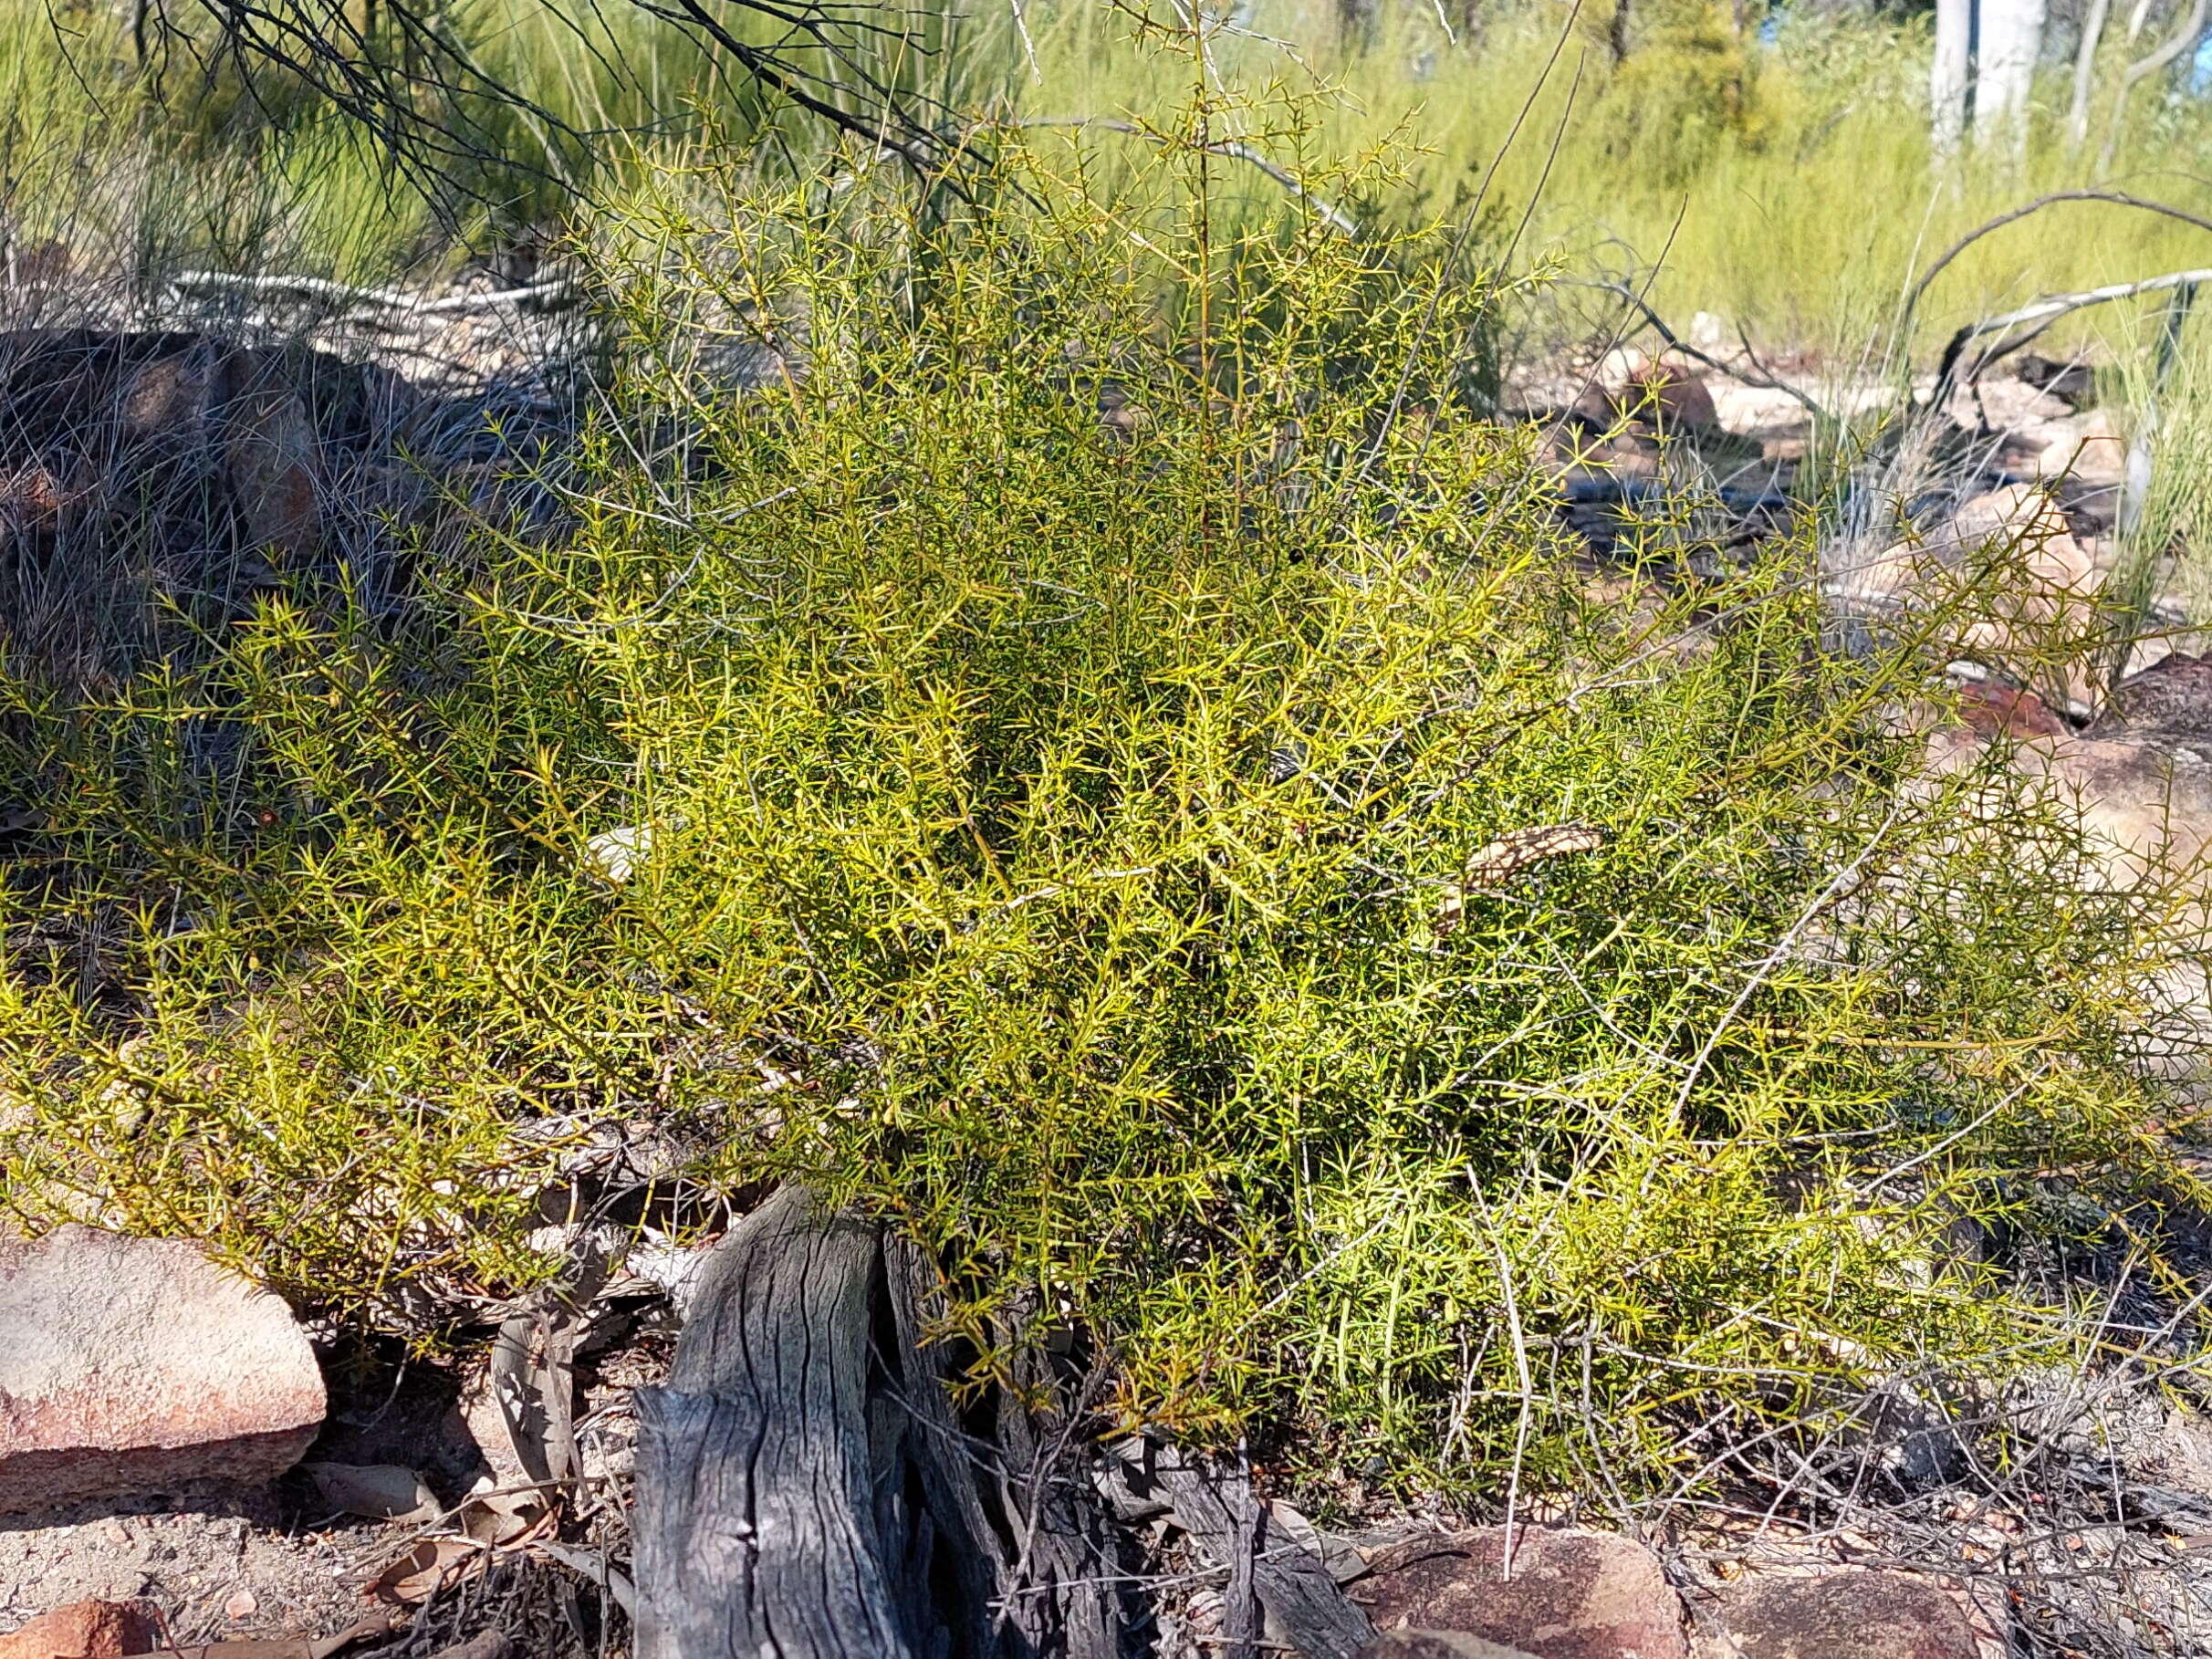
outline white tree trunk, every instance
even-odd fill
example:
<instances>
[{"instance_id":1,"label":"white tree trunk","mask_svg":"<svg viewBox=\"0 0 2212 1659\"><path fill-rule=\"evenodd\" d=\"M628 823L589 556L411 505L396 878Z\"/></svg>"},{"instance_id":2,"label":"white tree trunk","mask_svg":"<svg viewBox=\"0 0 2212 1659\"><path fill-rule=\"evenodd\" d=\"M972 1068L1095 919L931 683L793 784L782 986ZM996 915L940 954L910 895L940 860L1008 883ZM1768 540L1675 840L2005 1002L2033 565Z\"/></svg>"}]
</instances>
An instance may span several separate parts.
<instances>
[{"instance_id":1,"label":"white tree trunk","mask_svg":"<svg viewBox=\"0 0 2212 1659\"><path fill-rule=\"evenodd\" d=\"M2096 57L2110 9L2110 0L2092 0L2084 22L2078 51L2067 129L2067 144L2070 151L2079 151L2087 139Z\"/></svg>"},{"instance_id":2,"label":"white tree trunk","mask_svg":"<svg viewBox=\"0 0 2212 1659\"><path fill-rule=\"evenodd\" d=\"M2001 144L2016 156L2024 154L2028 133L2029 107L2034 73L2040 54L2046 15L2046 0L1978 0L1980 26L1974 93L1974 127L1978 143Z\"/></svg>"},{"instance_id":3,"label":"white tree trunk","mask_svg":"<svg viewBox=\"0 0 2212 1659\"><path fill-rule=\"evenodd\" d=\"M2029 102L2041 47L2047 0L1937 0L1935 55L1930 77L1934 145L1939 158L1954 157L1969 134L1978 143L1999 142L2017 154L2025 149Z\"/></svg>"},{"instance_id":4,"label":"white tree trunk","mask_svg":"<svg viewBox=\"0 0 2212 1659\"><path fill-rule=\"evenodd\" d=\"M1967 130L1969 96L1975 70L1975 26L1979 0L1937 0L1934 57L1931 75L1933 146L1939 161L1947 162L1957 154Z\"/></svg>"}]
</instances>

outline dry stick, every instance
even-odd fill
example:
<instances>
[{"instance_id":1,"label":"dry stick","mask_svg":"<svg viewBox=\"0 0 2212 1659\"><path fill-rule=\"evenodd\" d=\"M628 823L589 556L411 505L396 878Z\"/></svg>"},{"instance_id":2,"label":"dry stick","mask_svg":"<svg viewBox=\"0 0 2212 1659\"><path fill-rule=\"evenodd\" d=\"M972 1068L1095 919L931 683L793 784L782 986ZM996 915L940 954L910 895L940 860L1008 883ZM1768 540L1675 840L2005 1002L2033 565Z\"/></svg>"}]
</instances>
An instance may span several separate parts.
<instances>
[{"instance_id":1,"label":"dry stick","mask_svg":"<svg viewBox=\"0 0 2212 1659\"><path fill-rule=\"evenodd\" d=\"M2088 307L2151 293L2212 283L2212 268L2200 267L2127 283L2044 297L2019 309L1962 327L1950 339L1941 360L1929 406L1939 408L1955 381L1957 362L1966 347L1977 338L2030 325L2042 323Z\"/></svg>"},{"instance_id":2,"label":"dry stick","mask_svg":"<svg viewBox=\"0 0 2212 1659\"><path fill-rule=\"evenodd\" d=\"M1249 163L1309 206L1333 229L1347 237L1358 239L1357 224L1330 202L1309 190L1290 172L1244 143L1229 139L1195 144L1194 149ZM1018 128L1096 129L1139 137L1163 147L1182 141L1121 118L1076 116L1026 118L1008 123Z\"/></svg>"},{"instance_id":3,"label":"dry stick","mask_svg":"<svg viewBox=\"0 0 2212 1659\"><path fill-rule=\"evenodd\" d=\"M289 294L307 299L330 300L349 308L396 310L416 315L438 315L552 300L573 293L572 285L560 278L497 292L455 295L434 299L397 290L359 287L311 276L282 275L257 276L199 271L179 273L167 284L174 292Z\"/></svg>"},{"instance_id":4,"label":"dry stick","mask_svg":"<svg viewBox=\"0 0 2212 1659\"><path fill-rule=\"evenodd\" d=\"M1021 43L1033 82L1042 85L1042 78L1034 44L1027 22L1021 0L1008 0L1013 20ZM2100 0L2101 4L2109 0Z\"/></svg>"},{"instance_id":5,"label":"dry stick","mask_svg":"<svg viewBox=\"0 0 2212 1659\"><path fill-rule=\"evenodd\" d=\"M1232 1490L1229 1576L1225 1591L1223 1633L1227 1659L1251 1659L1257 1630L1257 1592L1253 1570L1260 1541L1259 1514L1252 1484L1248 1445L1240 1435L1236 1454L1236 1476Z\"/></svg>"},{"instance_id":6,"label":"dry stick","mask_svg":"<svg viewBox=\"0 0 2212 1659\"><path fill-rule=\"evenodd\" d=\"M2099 202L2125 206L2169 217L2212 232L2212 220L2165 203L2104 188L2082 188L2049 193L1988 221L1964 235L1936 260L1908 291L1901 308L1895 332L1900 342L1906 339L1917 304L1937 276L1977 240L2049 206L2068 202Z\"/></svg>"},{"instance_id":7,"label":"dry stick","mask_svg":"<svg viewBox=\"0 0 2212 1659\"><path fill-rule=\"evenodd\" d=\"M1503 1302L1520 1387L1520 1406L1508 1488L1501 1551L1501 1581L1510 1582L1514 1560L1518 1490L1534 1401L1533 1378L1528 1357L1528 1345L1518 1313L1511 1266L1499 1241L1476 1174L1470 1164L1467 1174L1473 1195L1484 1212L1486 1237L1497 1259Z\"/></svg>"}]
</instances>

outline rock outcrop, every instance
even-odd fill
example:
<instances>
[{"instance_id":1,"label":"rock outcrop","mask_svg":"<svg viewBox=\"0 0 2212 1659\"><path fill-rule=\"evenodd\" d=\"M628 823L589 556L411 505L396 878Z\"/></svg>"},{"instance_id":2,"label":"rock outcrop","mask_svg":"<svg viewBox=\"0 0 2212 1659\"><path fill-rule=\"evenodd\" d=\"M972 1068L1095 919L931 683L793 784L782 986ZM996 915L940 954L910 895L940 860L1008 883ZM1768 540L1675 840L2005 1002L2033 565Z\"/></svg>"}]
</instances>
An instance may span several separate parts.
<instances>
[{"instance_id":1,"label":"rock outcrop","mask_svg":"<svg viewBox=\"0 0 2212 1659\"><path fill-rule=\"evenodd\" d=\"M326 1412L323 1381L308 1341L282 1301L218 1267L190 1242L130 1238L71 1225L35 1243L0 1246L0 1512L23 1513L78 1500L165 1492L201 1479L258 1485L293 1466L315 1436Z\"/></svg>"},{"instance_id":2,"label":"rock outcrop","mask_svg":"<svg viewBox=\"0 0 2212 1659\"><path fill-rule=\"evenodd\" d=\"M1505 1528L1485 1528L1456 1536L1450 1547L1354 1588L1380 1629L1459 1633L1543 1659L1687 1659L1682 1606L1655 1556L1633 1540L1616 1535L1575 1529L1517 1529L1509 1577L1507 1571Z\"/></svg>"}]
</instances>

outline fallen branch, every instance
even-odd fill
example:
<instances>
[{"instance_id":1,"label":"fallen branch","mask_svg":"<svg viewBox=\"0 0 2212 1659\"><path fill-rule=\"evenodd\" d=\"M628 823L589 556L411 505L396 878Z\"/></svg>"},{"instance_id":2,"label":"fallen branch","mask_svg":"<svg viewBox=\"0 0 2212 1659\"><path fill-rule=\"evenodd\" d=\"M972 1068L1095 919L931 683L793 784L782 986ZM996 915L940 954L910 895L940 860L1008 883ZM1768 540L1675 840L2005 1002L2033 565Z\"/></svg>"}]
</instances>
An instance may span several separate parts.
<instances>
[{"instance_id":1,"label":"fallen branch","mask_svg":"<svg viewBox=\"0 0 2212 1659\"><path fill-rule=\"evenodd\" d=\"M398 290L360 287L312 276L283 275L253 276L214 272L184 272L171 277L167 286L176 294L213 294L290 295L304 300L324 301L343 308L398 311L419 316L463 313L513 305L551 308L554 302L572 299L577 292L571 282L562 277L496 292L453 295L436 298Z\"/></svg>"},{"instance_id":2,"label":"fallen branch","mask_svg":"<svg viewBox=\"0 0 2212 1659\"><path fill-rule=\"evenodd\" d=\"M2194 287L2212 282L2212 268L2197 268L2093 289L2047 297L2020 308L1965 326L1953 334L1940 361L1929 407L1940 407L1956 381L1956 365L1967 346L1977 338L2049 322L2080 309L2145 294Z\"/></svg>"},{"instance_id":3,"label":"fallen branch","mask_svg":"<svg viewBox=\"0 0 2212 1659\"><path fill-rule=\"evenodd\" d=\"M1242 1580L1274 1618L1296 1652L1311 1659L1351 1659L1375 1641L1376 1630L1366 1612L1344 1594L1324 1562L1294 1539L1253 1492L1245 1464L1217 1471L1166 1445L1146 1445L1143 1464L1130 1473L1133 1489L1159 1488L1167 1497L1176 1518L1209 1559L1229 1570L1232 1587Z\"/></svg>"},{"instance_id":4,"label":"fallen branch","mask_svg":"<svg viewBox=\"0 0 2212 1659\"><path fill-rule=\"evenodd\" d=\"M1241 161L1260 171L1298 199L1310 206L1322 220L1345 236L1356 239L1360 234L1356 223L1333 203L1307 188L1293 173L1241 141L1224 140L1194 146L1210 153ZM1044 117L1023 119L1010 124L1023 128L1096 129L1140 137L1163 147L1176 142L1175 139L1125 120L1102 117Z\"/></svg>"},{"instance_id":5,"label":"fallen branch","mask_svg":"<svg viewBox=\"0 0 2212 1659\"><path fill-rule=\"evenodd\" d=\"M928 1268L909 1247L858 1217L822 1210L806 1190L788 1186L736 1228L704 1266L665 1387L641 1389L633 1568L639 1659L736 1654L760 1659L927 1659L934 1654L1117 1659L1125 1632L1118 1575L1096 1494L1078 1467L1078 1419L1039 1423L1028 1388L1002 1392L995 1442L967 1433L953 1412L939 1358L918 1340Z\"/></svg>"},{"instance_id":6,"label":"fallen branch","mask_svg":"<svg viewBox=\"0 0 2212 1659\"><path fill-rule=\"evenodd\" d=\"M1938 275L1976 242L1993 232L2052 205L2071 202L2098 202L2128 207L2168 217L2212 232L2212 220L2172 205L2113 190L2099 188L2082 188L2049 193L1995 217L1968 232L1937 257L1909 290L1900 308L1894 337L1902 343L1909 341L1911 322L1921 298Z\"/></svg>"}]
</instances>

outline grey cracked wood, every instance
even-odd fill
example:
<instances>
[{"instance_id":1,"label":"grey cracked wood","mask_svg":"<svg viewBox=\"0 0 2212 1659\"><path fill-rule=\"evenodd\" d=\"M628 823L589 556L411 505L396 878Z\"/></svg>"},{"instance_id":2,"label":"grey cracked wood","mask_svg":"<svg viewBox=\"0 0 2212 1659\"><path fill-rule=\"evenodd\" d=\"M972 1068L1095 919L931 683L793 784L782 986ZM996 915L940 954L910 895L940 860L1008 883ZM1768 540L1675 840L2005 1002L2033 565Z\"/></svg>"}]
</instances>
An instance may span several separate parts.
<instances>
[{"instance_id":1,"label":"grey cracked wood","mask_svg":"<svg viewBox=\"0 0 2212 1659\"><path fill-rule=\"evenodd\" d=\"M1311 1553L1262 1509L1256 1552L1249 1557L1250 1584L1289 1643L1307 1659L1351 1659L1377 1639L1378 1632L1366 1612L1344 1594L1322 1560ZM1225 1492L1225 1478L1166 1446L1150 1447L1150 1477L1165 1491L1178 1520L1210 1559L1233 1570L1243 1531L1230 1499L1257 1503L1247 1486L1241 1494Z\"/></svg>"},{"instance_id":2,"label":"grey cracked wood","mask_svg":"<svg viewBox=\"0 0 2212 1659\"><path fill-rule=\"evenodd\" d=\"M914 1246L850 1216L823 1213L803 1188L788 1187L747 1218L708 1258L665 1387L640 1391L634 1554L638 1659L1117 1659L1129 1632L1114 1543L1082 1466L1080 1438L1057 1409L1026 1403L1056 1394L1041 1352L1015 1343L1018 1384L996 1398L995 1441L976 1437L952 1407L944 1351L923 1345L922 1309L936 1300L933 1269Z\"/></svg>"},{"instance_id":3,"label":"grey cracked wood","mask_svg":"<svg viewBox=\"0 0 2212 1659\"><path fill-rule=\"evenodd\" d=\"M819 1216L805 1190L787 1187L747 1218L710 1257L665 1387L640 1391L635 1571L639 1600L637 1659L926 1659L910 1643L878 1522L868 1397L871 1303L882 1256L877 1229L843 1217Z\"/></svg>"}]
</instances>

